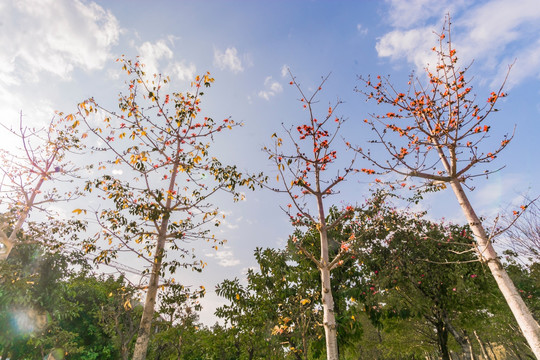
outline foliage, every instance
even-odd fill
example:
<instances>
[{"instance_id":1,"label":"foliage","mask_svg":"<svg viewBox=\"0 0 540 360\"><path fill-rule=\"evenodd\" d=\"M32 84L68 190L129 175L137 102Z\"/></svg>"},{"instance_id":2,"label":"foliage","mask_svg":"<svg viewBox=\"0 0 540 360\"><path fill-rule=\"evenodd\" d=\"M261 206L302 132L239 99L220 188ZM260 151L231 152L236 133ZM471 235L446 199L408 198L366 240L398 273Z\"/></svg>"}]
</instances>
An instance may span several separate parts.
<instances>
[{"instance_id":1,"label":"foliage","mask_svg":"<svg viewBox=\"0 0 540 360\"><path fill-rule=\"evenodd\" d=\"M1 283L0 300L0 322L3 330L0 334L0 347L4 353L11 354L11 358L42 358L51 352L66 354L73 359L115 359L120 355L120 349L111 343L109 334L103 324L104 310L111 301L121 301L117 294L126 290L122 279L96 277L88 271L88 263L77 253L67 254L47 252L37 244L18 244L13 251L12 256L0 264ZM80 272L74 271L74 265L82 268Z\"/></svg>"}]
</instances>

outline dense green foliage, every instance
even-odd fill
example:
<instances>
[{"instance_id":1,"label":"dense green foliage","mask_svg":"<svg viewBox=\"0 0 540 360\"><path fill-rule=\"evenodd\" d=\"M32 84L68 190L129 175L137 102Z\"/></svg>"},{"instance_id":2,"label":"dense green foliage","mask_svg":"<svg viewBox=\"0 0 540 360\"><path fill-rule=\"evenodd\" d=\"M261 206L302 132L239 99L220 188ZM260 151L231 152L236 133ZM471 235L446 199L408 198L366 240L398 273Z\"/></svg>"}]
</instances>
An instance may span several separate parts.
<instances>
[{"instance_id":1,"label":"dense green foliage","mask_svg":"<svg viewBox=\"0 0 540 360\"><path fill-rule=\"evenodd\" d=\"M524 339L516 330L514 320L485 266L475 258L470 230L466 227L428 221L419 216L396 211L376 201L368 207L356 210L354 225L331 232L332 250L337 252L344 239L356 238L355 245L332 274L337 313L340 359L399 359L450 358L452 353L463 358L531 358ZM162 291L149 346L148 359L325 359L318 270L295 246L294 239L301 237L304 245L317 250L317 233L296 231L283 249L255 249L258 269L249 269L246 279L224 280L217 289L217 294L228 300L228 304L217 309L216 314L225 324L208 327L198 322L199 298L205 293L174 284ZM52 356L57 359L130 359L142 310L137 290L122 277L98 275L90 271L91 266L80 254L54 250L34 243L22 243L15 247L9 259L0 263L0 354L11 359L34 359ZM540 313L540 267L538 263L523 265L509 252L506 267L535 315ZM328 217L340 216L334 208Z\"/></svg>"}]
</instances>

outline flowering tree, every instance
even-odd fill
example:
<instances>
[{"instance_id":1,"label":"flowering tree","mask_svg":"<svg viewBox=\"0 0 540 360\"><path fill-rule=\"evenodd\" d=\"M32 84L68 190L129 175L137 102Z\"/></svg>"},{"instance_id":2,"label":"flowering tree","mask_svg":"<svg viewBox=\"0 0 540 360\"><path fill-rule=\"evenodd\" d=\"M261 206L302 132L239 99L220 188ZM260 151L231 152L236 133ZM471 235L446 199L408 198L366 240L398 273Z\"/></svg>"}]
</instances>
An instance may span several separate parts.
<instances>
[{"instance_id":1,"label":"flowering tree","mask_svg":"<svg viewBox=\"0 0 540 360\"><path fill-rule=\"evenodd\" d=\"M471 95L472 87L466 78L468 67L459 68L457 55L451 41L450 23L449 18L439 37L439 46L433 48L439 59L434 71L426 69L429 82L425 85L417 78L411 77L407 91L401 93L391 84L388 78L378 76L376 81L363 79L368 90L362 92L370 99L380 104L390 105L395 110L382 115L375 115L363 121L369 124L377 137L373 142L380 144L390 155L390 160L380 161L368 150L361 148L355 149L383 172L391 172L407 177L418 177L439 188L451 187L475 236L479 259L487 264L535 355L540 358L540 328L503 267L491 242L491 237L487 234L464 189L466 182L475 177L487 175L497 170L474 171L478 166L492 162L511 140L513 136L505 136L494 150L484 151L480 149L481 142L487 138L491 128L487 117L496 110L495 106L498 100L506 95L503 91L503 85L489 96L486 103L478 104L475 96Z\"/></svg>"},{"instance_id":2,"label":"flowering tree","mask_svg":"<svg viewBox=\"0 0 540 360\"><path fill-rule=\"evenodd\" d=\"M75 175L77 168L66 159L67 152L78 150L81 146L77 134L77 129L70 125L74 115L65 115L58 112L58 117L51 120L48 127L37 130L24 126L22 112L18 129L7 129L9 133L19 139L20 148L15 152L0 149L0 172L2 176L0 183L0 205L5 207L1 210L9 212L8 223L0 225L0 244L4 245L0 249L0 260L5 260L9 255L28 217L33 209L44 210L49 203L67 200L75 195L73 192L61 192L56 187L47 186L52 180L63 181L69 181L69 177ZM10 235L6 235L7 226L10 228Z\"/></svg>"},{"instance_id":3,"label":"flowering tree","mask_svg":"<svg viewBox=\"0 0 540 360\"><path fill-rule=\"evenodd\" d=\"M320 239L320 257L308 250L298 238L293 238L298 249L317 266L321 279L321 296L323 311L323 323L326 339L327 359L338 359L336 324L333 298L330 281L330 272L342 263L342 258L346 256L351 246L354 236L344 242L338 243L328 237L328 232L353 217L354 211L353 206L348 206L341 216L327 223L327 210L324 199L335 193L335 187L351 174L352 160L350 166L332 176L327 175L329 169L337 159L337 152L332 146L344 119L335 116L335 109L341 102L329 107L320 119L315 116L316 97L327 79L323 79L319 87L310 97L306 96L293 76L290 84L296 86L301 96L301 104L308 113L308 121L304 124L297 126L296 130L285 130L292 149L288 154L282 149L283 140L274 133L275 143L273 148L263 148L274 162L278 171L277 180L281 182L281 187L271 189L275 191L287 194L292 202L284 209L295 226L303 226L314 229L318 232ZM334 257L330 260L329 249L332 245L341 248ZM335 125L333 133L328 129Z\"/></svg>"},{"instance_id":4,"label":"flowering tree","mask_svg":"<svg viewBox=\"0 0 540 360\"><path fill-rule=\"evenodd\" d=\"M86 191L98 191L103 203L109 200L110 207L97 212L96 217L102 229L86 246L87 251L94 251L98 249L100 238L107 245L99 250L98 261L106 262L115 257L118 251L131 251L147 263L145 272L150 275L144 308L134 352L133 359L145 359L158 289L174 280L160 284L160 278L175 272L178 267L191 267L200 271L204 265L203 261L181 260L187 256L194 260L194 255L184 248L182 244L200 239L215 243L216 249L219 242L209 231L208 225L219 225L218 209L208 201L212 196L221 190L231 193L235 201L242 197L237 186L254 188L255 178L245 177L233 166L225 166L209 152L213 137L222 131L239 125L229 118L218 123L208 116L203 118L199 115L203 87L209 87L214 80L208 73L197 77L192 84L194 91L185 93L163 93L170 79L157 75L147 77L140 62L121 59L122 67L130 77L127 94L121 94L119 101L120 113L105 109L92 98L78 105L80 118L104 146L100 149L112 157L99 168L106 170L101 176L87 183ZM111 166L124 171L124 175L112 175ZM102 116L101 120L96 116L90 120L91 113ZM173 251L176 259L167 255ZM80 213L87 209L76 209Z\"/></svg>"}]
</instances>

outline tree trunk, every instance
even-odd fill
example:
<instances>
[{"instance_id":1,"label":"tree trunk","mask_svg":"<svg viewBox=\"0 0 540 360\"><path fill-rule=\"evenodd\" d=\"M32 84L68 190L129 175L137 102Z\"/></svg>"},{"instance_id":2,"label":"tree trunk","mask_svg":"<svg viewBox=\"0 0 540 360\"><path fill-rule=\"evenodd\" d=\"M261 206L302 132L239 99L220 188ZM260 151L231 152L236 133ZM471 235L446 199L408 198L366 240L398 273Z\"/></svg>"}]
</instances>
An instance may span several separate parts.
<instances>
[{"instance_id":1,"label":"tree trunk","mask_svg":"<svg viewBox=\"0 0 540 360\"><path fill-rule=\"evenodd\" d=\"M325 332L327 356L327 360L338 360L337 343L337 328L334 311L334 304L330 282L330 272L328 268L328 263L326 262L320 270L321 276L322 290L321 294L323 309L323 324Z\"/></svg>"},{"instance_id":2,"label":"tree trunk","mask_svg":"<svg viewBox=\"0 0 540 360\"><path fill-rule=\"evenodd\" d=\"M2 360L7 359L8 359L9 352L9 348L6 346L3 351L2 354L1 360L2 358Z\"/></svg>"},{"instance_id":3,"label":"tree trunk","mask_svg":"<svg viewBox=\"0 0 540 360\"><path fill-rule=\"evenodd\" d=\"M450 360L450 356L448 346L448 331L446 327L445 326L444 322L440 321L436 324L437 337L437 341L441 358L443 360Z\"/></svg>"},{"instance_id":4,"label":"tree trunk","mask_svg":"<svg viewBox=\"0 0 540 360\"><path fill-rule=\"evenodd\" d=\"M159 236L157 241L157 246L153 264L144 307L133 356L133 360L145 360L150 336L152 322L159 284L159 279L166 237L164 236ZM165 219L164 223L169 223Z\"/></svg>"},{"instance_id":5,"label":"tree trunk","mask_svg":"<svg viewBox=\"0 0 540 360\"><path fill-rule=\"evenodd\" d=\"M503 267L479 219L471 205L460 183L457 179L453 179L450 184L466 217L470 227L475 236L480 257L488 266L497 283L500 290L504 297L532 351L539 360L540 358L540 328L518 292L514 284Z\"/></svg>"},{"instance_id":6,"label":"tree trunk","mask_svg":"<svg viewBox=\"0 0 540 360\"><path fill-rule=\"evenodd\" d=\"M304 360L308 360L308 351L307 336L304 330L302 333L302 337L303 357Z\"/></svg>"},{"instance_id":7,"label":"tree trunk","mask_svg":"<svg viewBox=\"0 0 540 360\"><path fill-rule=\"evenodd\" d=\"M121 349L121 354L122 360L128 360L129 358L129 352L128 345L126 344L122 344Z\"/></svg>"},{"instance_id":8,"label":"tree trunk","mask_svg":"<svg viewBox=\"0 0 540 360\"><path fill-rule=\"evenodd\" d=\"M317 196L317 201L319 216L319 224L317 224L320 236L321 258L319 269L321 277L321 297L323 308L323 323L325 334L327 356L327 360L338 360L337 335L337 327L334 310L334 302L332 293L330 272L329 249L328 238L325 215L322 199L322 195Z\"/></svg>"},{"instance_id":9,"label":"tree trunk","mask_svg":"<svg viewBox=\"0 0 540 360\"><path fill-rule=\"evenodd\" d=\"M491 360L482 341L480 339L475 329L473 332L480 346L482 353L483 356L485 360Z\"/></svg>"},{"instance_id":10,"label":"tree trunk","mask_svg":"<svg viewBox=\"0 0 540 360\"><path fill-rule=\"evenodd\" d=\"M458 331L451 323L448 318L446 313L442 316L445 323L445 326L452 335L456 341L460 346L462 350L463 356L463 360L474 360L474 356L472 351L472 347L469 339L466 333Z\"/></svg>"},{"instance_id":11,"label":"tree trunk","mask_svg":"<svg viewBox=\"0 0 540 360\"><path fill-rule=\"evenodd\" d=\"M497 356L497 355L493 349L493 347L492 347L490 342L488 340L487 344L490 351L492 355L494 360L499 360Z\"/></svg>"}]
</instances>

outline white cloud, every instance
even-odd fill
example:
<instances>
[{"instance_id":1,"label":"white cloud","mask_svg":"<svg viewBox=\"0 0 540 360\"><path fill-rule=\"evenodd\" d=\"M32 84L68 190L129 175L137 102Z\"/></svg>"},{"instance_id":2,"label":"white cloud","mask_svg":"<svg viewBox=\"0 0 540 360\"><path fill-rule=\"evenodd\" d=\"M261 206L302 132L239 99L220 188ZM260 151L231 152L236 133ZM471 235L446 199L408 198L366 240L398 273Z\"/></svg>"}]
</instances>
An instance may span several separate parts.
<instances>
[{"instance_id":1,"label":"white cloud","mask_svg":"<svg viewBox=\"0 0 540 360\"><path fill-rule=\"evenodd\" d=\"M283 91L283 87L282 86L279 82L275 81L273 81L271 76L267 76L264 82L265 90L261 90L258 94L258 96L267 100L270 100L270 98Z\"/></svg>"},{"instance_id":2,"label":"white cloud","mask_svg":"<svg viewBox=\"0 0 540 360\"><path fill-rule=\"evenodd\" d=\"M162 39L154 43L149 42L145 42L137 48L141 62L145 65L144 69L147 76L153 76L153 74L161 74L161 66L163 61L169 61L165 68L165 74L173 76L182 81L189 81L194 80L196 73L196 65L192 62L188 64L185 60L179 61L175 61L175 56L174 52L169 45L173 45L178 38L171 35L169 35L166 40Z\"/></svg>"},{"instance_id":3,"label":"white cloud","mask_svg":"<svg viewBox=\"0 0 540 360\"><path fill-rule=\"evenodd\" d=\"M172 74L173 74L180 80L185 81L189 81L194 80L196 72L196 67L192 62L188 65L183 61L180 62L176 62L170 66L171 67L167 70Z\"/></svg>"},{"instance_id":4,"label":"white cloud","mask_svg":"<svg viewBox=\"0 0 540 360\"><path fill-rule=\"evenodd\" d=\"M425 27L408 30L395 30L386 34L376 43L376 49L379 57L389 57L394 61L403 58L412 63L419 69L425 68L428 63L432 64L436 62L433 51L428 50L434 46L435 37L433 36L431 27Z\"/></svg>"},{"instance_id":5,"label":"white cloud","mask_svg":"<svg viewBox=\"0 0 540 360\"><path fill-rule=\"evenodd\" d=\"M145 42L137 48L140 57L140 61L145 65L144 70L148 76L152 76L154 74L159 74L159 61L162 59L167 59L169 60L173 58L173 52L166 43L165 40L160 40L153 44L149 42Z\"/></svg>"},{"instance_id":6,"label":"white cloud","mask_svg":"<svg viewBox=\"0 0 540 360\"><path fill-rule=\"evenodd\" d=\"M0 79L0 117L2 124L8 127L13 127L17 128L19 125L21 109L22 110L23 120L26 124L30 123L37 128L46 127L54 114L54 109L52 104L49 100L42 98L35 98L29 101L33 93L26 91L21 91L14 87L9 88L2 85ZM2 138L2 148L6 149L8 148L13 149L15 145L20 146L14 138L12 143L6 138Z\"/></svg>"},{"instance_id":7,"label":"white cloud","mask_svg":"<svg viewBox=\"0 0 540 360\"><path fill-rule=\"evenodd\" d=\"M117 20L112 14L95 3L76 0L28 0L26 1L3 1L0 13L0 94L0 117L5 125L18 123L20 110L24 109L25 120L29 121L38 127L51 119L53 108L49 100L43 96L43 92L36 86L28 85L42 80L46 76L68 81L75 69L92 70L101 69L112 56L111 49L118 41L121 30Z\"/></svg>"},{"instance_id":8,"label":"white cloud","mask_svg":"<svg viewBox=\"0 0 540 360\"><path fill-rule=\"evenodd\" d=\"M93 2L85 3L78 0L29 0L6 3L0 13L0 44L2 51L0 55L0 83L9 85L38 80L41 72L47 72L68 80L72 72L77 67L87 70L100 69L111 56L110 51L112 46L117 43L120 32L118 21L112 14Z\"/></svg>"},{"instance_id":9,"label":"white cloud","mask_svg":"<svg viewBox=\"0 0 540 360\"><path fill-rule=\"evenodd\" d=\"M288 76L289 74L289 69L288 65L284 64L281 69L281 76L284 77Z\"/></svg>"},{"instance_id":10,"label":"white cloud","mask_svg":"<svg viewBox=\"0 0 540 360\"><path fill-rule=\"evenodd\" d=\"M244 70L242 63L238 55L237 49L233 47L228 48L223 52L217 49L214 49L214 65L223 70L227 69L231 71L236 74Z\"/></svg>"},{"instance_id":11,"label":"white cloud","mask_svg":"<svg viewBox=\"0 0 540 360\"><path fill-rule=\"evenodd\" d=\"M404 29L424 23L428 20L433 20L434 17L437 20L442 21L445 15L448 13L454 14L458 8L469 2L465 0L441 0L437 1L429 0L388 0L390 7L390 9L388 18L393 27Z\"/></svg>"},{"instance_id":12,"label":"white cloud","mask_svg":"<svg viewBox=\"0 0 540 360\"><path fill-rule=\"evenodd\" d=\"M494 79L492 85L498 85L507 73L508 65L518 60L510 76L510 86L530 76L540 77L540 43L537 39L537 35L540 30L540 7L537 0L519 0L510 2L505 0L491 0L475 4L462 0L458 1L402 0L389 0L389 19L394 29L381 37L378 41L376 47L379 57L388 57L393 61L405 58L419 69L423 69L428 62L433 63L432 53L427 50L435 45L437 39L432 33L441 31L445 15L449 12L452 17L452 41L463 64L469 64L474 58L483 78Z\"/></svg>"},{"instance_id":13,"label":"white cloud","mask_svg":"<svg viewBox=\"0 0 540 360\"><path fill-rule=\"evenodd\" d=\"M368 29L363 26L363 25L359 23L358 25L357 23L357 29L358 33L362 35L366 35L368 33Z\"/></svg>"},{"instance_id":14,"label":"white cloud","mask_svg":"<svg viewBox=\"0 0 540 360\"><path fill-rule=\"evenodd\" d=\"M208 257L217 259L219 265L225 267L231 267L240 264L240 260L236 258L235 257L233 251L228 247L224 247L223 249L218 250L214 253L210 253L204 254Z\"/></svg>"},{"instance_id":15,"label":"white cloud","mask_svg":"<svg viewBox=\"0 0 540 360\"><path fill-rule=\"evenodd\" d=\"M540 7L537 0L523 0L510 2L502 0L492 0L473 9L455 21L456 28L464 28L463 34L465 35L457 45L469 59L482 60L483 66L488 65L490 69L494 69L500 74L495 80L498 86L502 76L506 75L508 65L517 60L516 66L511 74L510 81L514 84L530 76L540 77L540 42L537 35L540 30Z\"/></svg>"}]
</instances>

